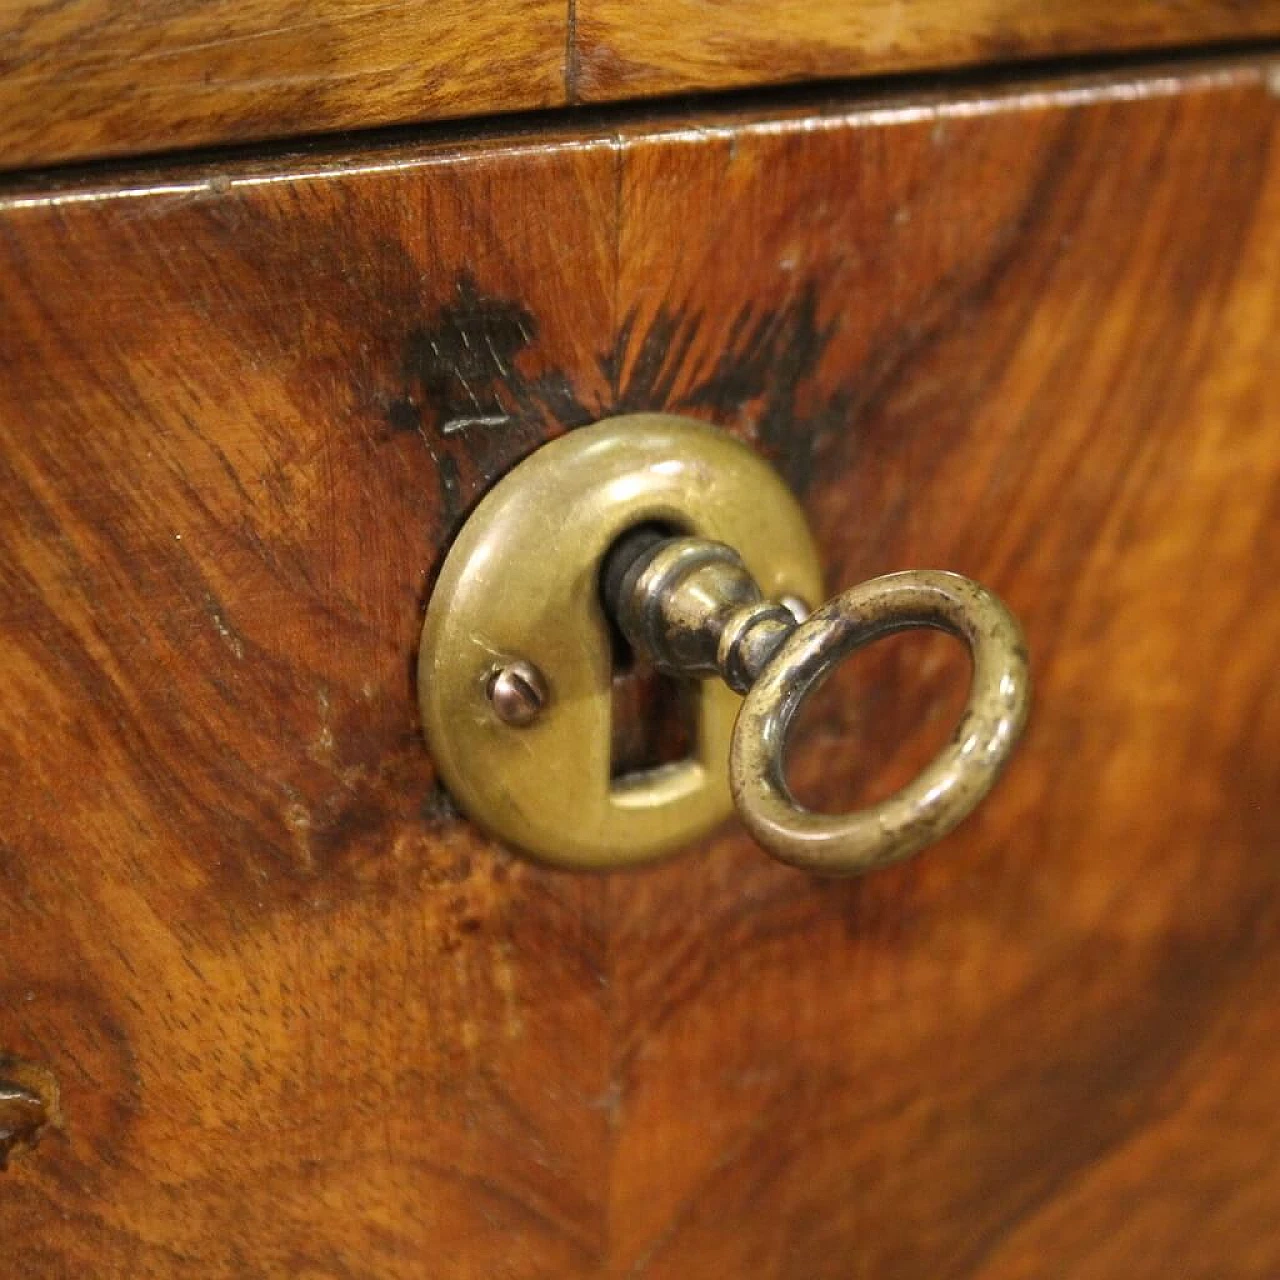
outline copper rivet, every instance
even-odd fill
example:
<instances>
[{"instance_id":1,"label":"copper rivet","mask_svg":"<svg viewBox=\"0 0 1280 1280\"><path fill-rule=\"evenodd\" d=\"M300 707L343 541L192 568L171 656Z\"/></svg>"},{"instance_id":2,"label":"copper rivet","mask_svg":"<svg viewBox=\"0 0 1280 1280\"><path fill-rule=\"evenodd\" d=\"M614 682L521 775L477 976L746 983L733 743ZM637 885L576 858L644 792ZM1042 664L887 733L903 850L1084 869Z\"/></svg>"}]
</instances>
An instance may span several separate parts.
<instances>
[{"instance_id":1,"label":"copper rivet","mask_svg":"<svg viewBox=\"0 0 1280 1280\"><path fill-rule=\"evenodd\" d=\"M496 670L488 680L487 695L495 713L504 723L513 727L527 726L537 718L546 703L548 694L545 678L536 666L526 660L516 660Z\"/></svg>"}]
</instances>

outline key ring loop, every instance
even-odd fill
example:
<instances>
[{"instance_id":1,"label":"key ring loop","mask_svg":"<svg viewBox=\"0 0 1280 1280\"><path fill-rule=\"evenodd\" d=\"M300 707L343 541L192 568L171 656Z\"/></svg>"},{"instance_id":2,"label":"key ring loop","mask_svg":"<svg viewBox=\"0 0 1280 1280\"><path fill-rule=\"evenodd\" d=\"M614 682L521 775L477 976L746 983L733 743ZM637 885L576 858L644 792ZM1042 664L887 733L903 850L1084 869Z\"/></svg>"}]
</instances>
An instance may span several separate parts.
<instances>
[{"instance_id":1,"label":"key ring loop","mask_svg":"<svg viewBox=\"0 0 1280 1280\"><path fill-rule=\"evenodd\" d=\"M851 588L814 612L774 653L747 693L734 730L730 759L730 783L739 814L755 838L778 859L796 867L826 874L858 875L906 859L955 828L991 790L1007 762L1025 724L1030 703L1030 676L1025 642L1017 622L996 596L968 578L942 571L910 571L880 577ZM853 651L888 634L915 628L939 629L960 638L970 652L973 673L966 707L949 742L909 784L874 806L841 815L819 814L801 807L787 788L784 770L788 730L804 699Z\"/></svg>"}]
</instances>

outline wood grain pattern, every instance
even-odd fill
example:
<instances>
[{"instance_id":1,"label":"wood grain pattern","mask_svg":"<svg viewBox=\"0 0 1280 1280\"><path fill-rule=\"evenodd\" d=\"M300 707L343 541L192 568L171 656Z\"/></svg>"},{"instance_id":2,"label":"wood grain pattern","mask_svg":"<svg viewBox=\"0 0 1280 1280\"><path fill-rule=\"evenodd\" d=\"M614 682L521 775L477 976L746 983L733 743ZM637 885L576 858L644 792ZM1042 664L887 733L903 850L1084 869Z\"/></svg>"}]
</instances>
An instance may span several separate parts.
<instances>
[{"instance_id":1,"label":"wood grain pattern","mask_svg":"<svg viewBox=\"0 0 1280 1280\"><path fill-rule=\"evenodd\" d=\"M828 0L800 5L789 0L740 0L718 4L697 0L656 0L640 6L632 0L576 0L574 98L583 101L608 101L649 95L906 71L996 64L1036 57L1163 47L1280 36L1280 4L1273 0L1242 3L1237 0L1129 0L1074 0L1068 5L1029 0Z\"/></svg>"},{"instance_id":2,"label":"wood grain pattern","mask_svg":"<svg viewBox=\"0 0 1280 1280\"><path fill-rule=\"evenodd\" d=\"M126 189L25 190L0 203L0 814L0 1052L53 1073L61 1117L0 1179L5 1274L28 1276L586 1277L1257 1278L1280 1270L1280 858L1280 603L1275 529L1280 513L1280 102L1250 67L835 111L815 118L707 117L692 128L372 154L291 172L211 169ZM536 870L480 839L436 791L415 723L412 655L425 594L450 532L490 481L554 431L638 407L691 412L758 444L804 494L836 585L913 564L962 570L1000 590L1028 628L1039 687L1021 758L983 810L930 856L862 882L821 882L772 865L733 828L669 865L598 879ZM907 644L868 654L810 719L795 770L808 795L841 806L910 766L955 707L957 668L944 647Z\"/></svg>"},{"instance_id":3,"label":"wood grain pattern","mask_svg":"<svg viewBox=\"0 0 1280 1280\"><path fill-rule=\"evenodd\" d=\"M0 0L0 169L88 158L544 107L563 103L566 50L565 0L205 0L62 0L52 5Z\"/></svg>"},{"instance_id":4,"label":"wood grain pattern","mask_svg":"<svg viewBox=\"0 0 1280 1280\"><path fill-rule=\"evenodd\" d=\"M1102 0L1056 6L1039 0L916 0L833 0L803 5L781 0L736 0L731 4L667 0L637 6L632 0L369 0L141 0L125 5L103 0L61 0L53 5L0 0L0 170L113 156L641 97L657 94L1004 62L1032 57L1280 37L1280 0L1144 0L1118 5Z\"/></svg>"}]
</instances>

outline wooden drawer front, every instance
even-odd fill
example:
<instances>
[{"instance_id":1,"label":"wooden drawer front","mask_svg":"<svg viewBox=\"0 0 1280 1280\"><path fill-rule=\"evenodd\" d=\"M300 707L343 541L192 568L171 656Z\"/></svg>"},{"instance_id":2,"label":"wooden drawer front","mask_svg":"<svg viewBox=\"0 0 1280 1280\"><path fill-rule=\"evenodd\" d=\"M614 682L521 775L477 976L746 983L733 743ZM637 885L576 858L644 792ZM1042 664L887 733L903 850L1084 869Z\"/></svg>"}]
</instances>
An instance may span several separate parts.
<instances>
[{"instance_id":1,"label":"wooden drawer front","mask_svg":"<svg viewBox=\"0 0 1280 1280\"><path fill-rule=\"evenodd\" d=\"M1280 106L1261 67L1239 67L786 117L710 117L695 127L385 151L273 170L216 168L101 189L30 190L0 203L0 815L0 1051L48 1067L59 1083L61 1120L0 1179L6 1275L27 1276L587 1277L1272 1277L1280 1266L1280 702L1276 527L1280 514ZM980 813L931 855L863 882L818 881L771 864L735 828L656 870L605 878L540 871L482 840L437 793L415 718L411 665L425 594L451 532L491 481L554 432L638 408L691 413L753 442L784 471L810 510L834 586L919 564L961 570L995 587L1027 625L1038 685L1030 736L1006 780ZM808 789L845 806L875 777L907 767L954 704L956 668L933 647L888 647L855 667L856 710L814 719L796 767Z\"/></svg>"}]
</instances>

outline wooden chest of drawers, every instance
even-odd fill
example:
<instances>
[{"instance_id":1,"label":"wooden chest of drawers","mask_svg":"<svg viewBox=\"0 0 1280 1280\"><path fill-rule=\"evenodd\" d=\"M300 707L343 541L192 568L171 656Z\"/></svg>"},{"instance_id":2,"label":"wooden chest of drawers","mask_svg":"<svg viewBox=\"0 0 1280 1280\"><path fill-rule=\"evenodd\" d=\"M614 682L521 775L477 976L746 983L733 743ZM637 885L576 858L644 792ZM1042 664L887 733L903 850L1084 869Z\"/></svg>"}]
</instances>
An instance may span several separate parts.
<instances>
[{"instance_id":1,"label":"wooden chest of drawers","mask_svg":"<svg viewBox=\"0 0 1280 1280\"><path fill-rule=\"evenodd\" d=\"M16 1276L571 1277L1257 1277L1280 1273L1280 592L1280 95L1265 46L1087 72L1055 65L926 84L846 84L745 101L665 104L10 176L0 192L0 1134L13 1159L0 1180L0 1273ZM833 585L916 564L955 568L995 586L1024 622L1038 690L1029 734L1005 781L979 813L932 853L864 880L826 881L771 864L734 824L669 863L621 875L541 869L479 834L438 787L417 719L411 671L426 597L450 538L487 488L544 440L615 413L676 411L722 427L773 460L808 510ZM288 111L252 77L254 42L287 39L312 77L341 79L298 35L212 42L241 78L223 115L189 107L201 31L225 6L190 5L180 41L113 17L77 37L110 104L61 113L39 49L70 49L56 15L20 10L5 140L12 166L564 101L566 46L579 97L601 98L1091 49L1275 36L1280 5L1130 5L1132 21L1022 15L1002 46L971 12L888 39L885 14L845 6L807 46L781 6L745 5L778 59L716 39L717 6L579 4L569 27L480 4L470 38L521 39L522 97L483 87L419 101L407 76L454 46L423 36L364 102L300 93ZM909 777L954 715L965 672L947 644L902 641L869 649L804 725L793 774L806 799L838 807ZM357 15L366 52L412 19L407 5Z\"/></svg>"}]
</instances>

